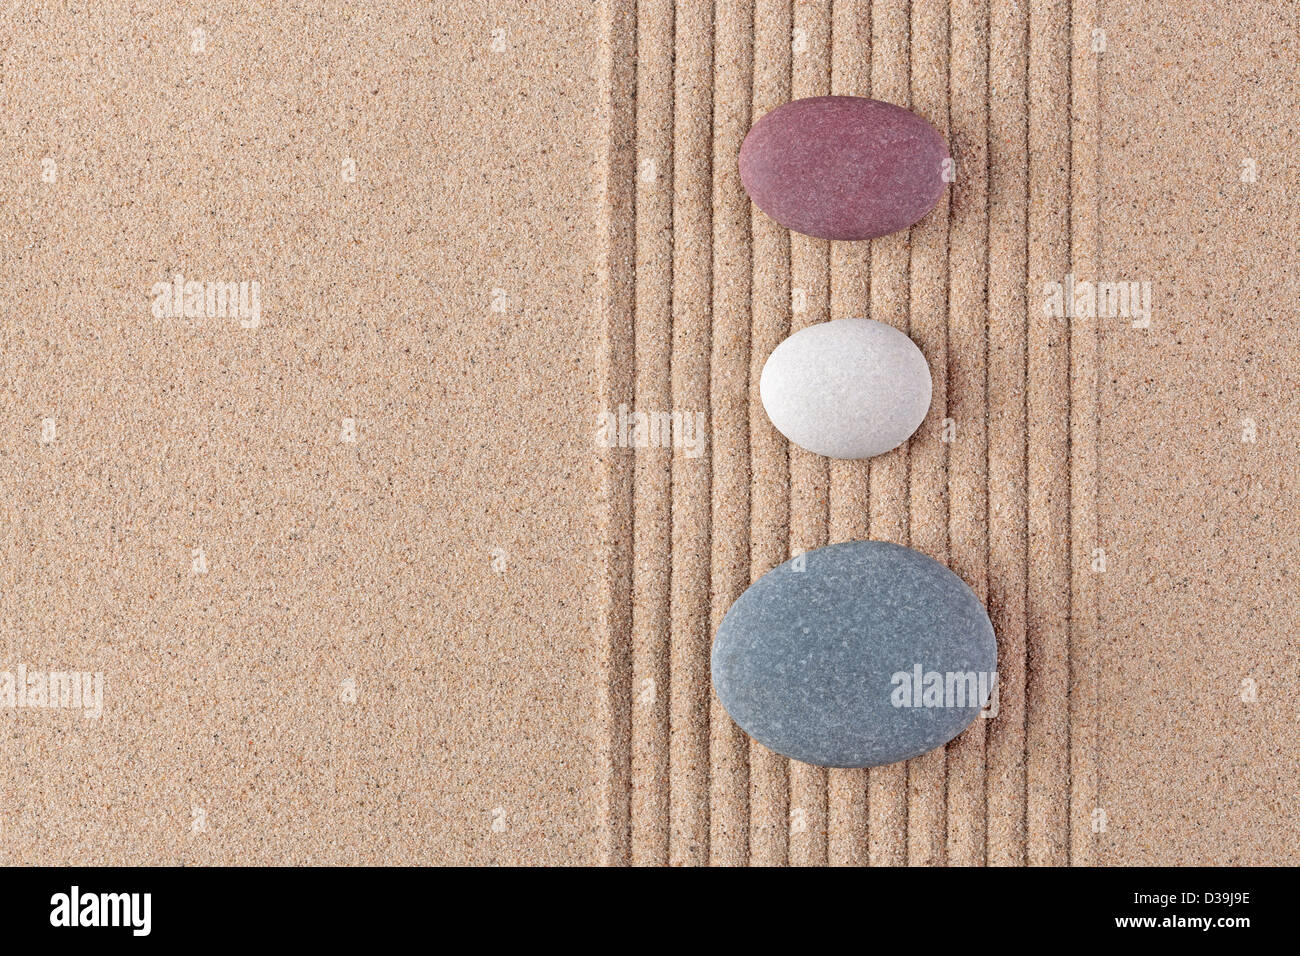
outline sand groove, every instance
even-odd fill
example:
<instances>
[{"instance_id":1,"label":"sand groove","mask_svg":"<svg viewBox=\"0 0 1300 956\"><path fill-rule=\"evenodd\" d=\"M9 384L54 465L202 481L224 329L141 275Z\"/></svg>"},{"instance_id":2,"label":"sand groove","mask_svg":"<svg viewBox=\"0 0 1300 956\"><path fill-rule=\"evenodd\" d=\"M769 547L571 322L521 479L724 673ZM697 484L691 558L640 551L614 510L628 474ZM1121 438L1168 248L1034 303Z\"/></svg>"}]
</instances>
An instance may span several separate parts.
<instances>
[{"instance_id":1,"label":"sand groove","mask_svg":"<svg viewBox=\"0 0 1300 956\"><path fill-rule=\"evenodd\" d=\"M837 769L828 771L828 862L834 865L864 865L867 861L867 770ZM831 93L838 95L870 95L871 25L869 5L852 0L837 0L833 8ZM868 537L868 492L869 466L867 462L833 461L829 463L830 483L828 539L831 543ZM830 318L869 316L870 264L870 243L832 242L831 247Z\"/></svg>"},{"instance_id":2,"label":"sand groove","mask_svg":"<svg viewBox=\"0 0 1300 956\"><path fill-rule=\"evenodd\" d=\"M948 319L949 198L946 193L936 208L911 231L910 333L930 362L933 385L932 408L940 411L929 415L910 444L912 463L910 474L910 545L946 564L949 560L947 479L949 443L943 440L947 405ZM951 139L948 97L949 54L948 15L946 0L912 0L911 107L928 118L947 139ZM912 865L936 865L945 861L947 767L945 750L939 750L908 762L908 863Z\"/></svg>"},{"instance_id":3,"label":"sand groove","mask_svg":"<svg viewBox=\"0 0 1300 956\"><path fill-rule=\"evenodd\" d=\"M1096 722L1098 683L1096 672L1096 575L1092 567L1094 550L1098 546L1096 484L1097 439L1099 410L1097 370L1098 332L1095 322L1076 322L1071 329L1069 348L1070 368L1071 608L1069 674L1070 779L1069 826L1071 863L1082 865L1094 864L1095 837L1091 813L1097 805ZM1075 275L1095 275L1099 256L1098 190L1097 185L1099 140L1093 119L1098 115L1098 57L1092 48L1098 0L1071 0L1071 149L1070 266Z\"/></svg>"},{"instance_id":4,"label":"sand groove","mask_svg":"<svg viewBox=\"0 0 1300 956\"><path fill-rule=\"evenodd\" d=\"M796 762L790 762L789 862L793 865L825 865L827 848L827 770ZM789 554L793 556L822 546L826 543L828 512L828 460L790 445L790 521ZM794 4L792 98L826 95L830 92L830 0L810 0ZM790 241L791 332L829 318L829 243L792 232Z\"/></svg>"},{"instance_id":5,"label":"sand groove","mask_svg":"<svg viewBox=\"0 0 1300 956\"><path fill-rule=\"evenodd\" d=\"M669 685L670 707L670 862L675 864L708 862L710 593L710 524L712 448L706 447L699 457L688 457L676 447L672 453L671 667ZM671 368L672 408L693 418L701 412L708 421L711 342L712 134L712 9L706 4L679 1L675 25L673 183L673 266Z\"/></svg>"},{"instance_id":6,"label":"sand groove","mask_svg":"<svg viewBox=\"0 0 1300 956\"><path fill-rule=\"evenodd\" d=\"M1009 0L993 0L990 6L989 55L989 300L988 304L989 568L988 608L999 642L999 715L988 724L987 863L997 865L1025 863L1025 696L1027 556L1025 545L1026 512L1027 390L1026 290L1027 268L1026 198L1028 189L1027 60L1027 5Z\"/></svg>"},{"instance_id":7,"label":"sand groove","mask_svg":"<svg viewBox=\"0 0 1300 956\"><path fill-rule=\"evenodd\" d=\"M669 806L670 597L671 551L671 459L662 452L636 456L633 531L635 546L631 694L632 718L632 859L638 864L664 864L668 858ZM675 180L672 115L673 107L674 10L671 0L643 0L638 5L636 76L636 236L635 397L632 407L648 412L672 407L670 374L673 280L673 192Z\"/></svg>"},{"instance_id":8,"label":"sand groove","mask_svg":"<svg viewBox=\"0 0 1300 956\"><path fill-rule=\"evenodd\" d=\"M750 205L733 162L749 124L753 79L753 0L733 0L718 3L714 41L713 344L710 399L712 414L711 443L713 451L711 639L729 606L750 583L749 510L751 481L749 427L751 251L750 246ZM711 697L709 819L710 862L721 865L741 865L748 859L749 802L748 739Z\"/></svg>"},{"instance_id":9,"label":"sand groove","mask_svg":"<svg viewBox=\"0 0 1300 956\"><path fill-rule=\"evenodd\" d=\"M907 765L899 764L868 770L868 860L871 865L904 865L907 861ZM905 106L910 104L910 21L908 0L872 3L872 97ZM910 333L909 261L910 257L909 234L904 231L871 242L870 317ZM910 444L890 454L872 459L869 464L869 538L908 544L908 478L911 449Z\"/></svg>"},{"instance_id":10,"label":"sand groove","mask_svg":"<svg viewBox=\"0 0 1300 956\"><path fill-rule=\"evenodd\" d=\"M767 355L789 334L791 297L789 270L790 234L751 206L752 252L752 333L749 398L753 481L751 489L751 581L786 560L789 529L789 458L786 443L769 423L758 395L759 376ZM789 801L787 762L752 741L750 745L750 861L764 866L786 863ZM792 15L790 4L781 0L756 0L754 27L754 83L752 116L759 117L790 98Z\"/></svg>"},{"instance_id":11,"label":"sand groove","mask_svg":"<svg viewBox=\"0 0 1300 956\"><path fill-rule=\"evenodd\" d=\"M986 2L953 4L950 28L950 149L956 164L956 180L950 198L950 283L948 307L948 413L955 436L949 451L949 565L986 601L988 592L987 466L988 462L987 385L987 266L989 262L987 92L988 68L988 6ZM986 784L985 739L988 722L980 720L947 747L948 785L947 862L956 865L983 864L986 858Z\"/></svg>"},{"instance_id":12,"label":"sand groove","mask_svg":"<svg viewBox=\"0 0 1300 956\"><path fill-rule=\"evenodd\" d=\"M636 152L635 104L635 12L630 6L610 0L601 9L600 91L601 127L599 218L603 256L597 261L596 290L603 331L598 386L601 408L614 409L633 402L635 270L627 268L635 255L636 223L626 212L634 208ZM597 532L595 557L598 627L607 640L601 649L601 666L607 687L597 711L608 728L601 736L601 759L607 768L600 789L606 827L601 846L605 863L624 863L630 860L631 794L631 657L633 540L623 531L631 525L634 491L632 460L617 450L606 450L599 472L599 487L595 504Z\"/></svg>"},{"instance_id":13,"label":"sand groove","mask_svg":"<svg viewBox=\"0 0 1300 956\"><path fill-rule=\"evenodd\" d=\"M1041 292L1046 282L1063 281L1068 268L1070 237L1069 202L1069 23L1066 0L1031 5L1029 52L1029 297L1027 343L1028 534L1026 732L1027 859L1034 865L1062 865L1068 861L1068 685L1070 589L1069 552L1070 481L1069 468L1069 330L1066 320L1043 316Z\"/></svg>"}]
</instances>

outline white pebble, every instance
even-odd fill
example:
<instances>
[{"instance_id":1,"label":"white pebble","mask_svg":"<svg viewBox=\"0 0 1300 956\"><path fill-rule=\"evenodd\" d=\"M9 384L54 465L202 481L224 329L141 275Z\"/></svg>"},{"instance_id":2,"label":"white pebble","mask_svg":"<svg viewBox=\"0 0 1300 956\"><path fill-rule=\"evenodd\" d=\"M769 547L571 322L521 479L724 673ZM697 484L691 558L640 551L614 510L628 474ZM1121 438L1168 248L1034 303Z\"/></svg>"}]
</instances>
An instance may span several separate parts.
<instances>
[{"instance_id":1,"label":"white pebble","mask_svg":"<svg viewBox=\"0 0 1300 956\"><path fill-rule=\"evenodd\" d=\"M905 442L926 418L933 388L926 358L909 337L891 326L870 319L852 318L819 323L802 329L783 341L769 356L760 379L760 396L771 422L787 439L814 453L832 458L861 459L882 454Z\"/></svg>"}]
</instances>

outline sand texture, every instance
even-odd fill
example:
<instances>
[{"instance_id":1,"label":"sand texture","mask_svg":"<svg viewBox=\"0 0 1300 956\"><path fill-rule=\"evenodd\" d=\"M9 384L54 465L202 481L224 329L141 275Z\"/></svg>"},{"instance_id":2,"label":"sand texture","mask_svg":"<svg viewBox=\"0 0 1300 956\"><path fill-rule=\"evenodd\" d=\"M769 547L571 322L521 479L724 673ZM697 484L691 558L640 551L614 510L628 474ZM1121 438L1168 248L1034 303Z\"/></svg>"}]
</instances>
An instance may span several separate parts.
<instances>
[{"instance_id":1,"label":"sand texture","mask_svg":"<svg viewBox=\"0 0 1300 956\"><path fill-rule=\"evenodd\" d=\"M1139 864L1300 862L1297 611L1300 247L1299 10L1292 4L1093 0L761 0L391 4L105 3L6 7L0 31L0 864ZM709 687L709 644L729 605L756 577L803 550L865 536L909 545L952 567L987 605L999 642L1000 708L941 750L886 768L830 771L780 759L740 733ZM918 111L949 139L957 181L913 229L866 243L826 242L788 233L747 201L735 162L751 122L792 97L868 94ZM789 445L768 422L757 393L763 361L792 330L861 315L905 330L930 360L933 408L909 443L869 462L829 461ZM5 674L102 675L102 711L5 702ZM167 311L155 290L178 275L201 284L258 283L258 312ZM673 414L684 426L662 447L607 447L597 426L620 411ZM1135 299L1052 315L1052 288L1073 282L1137 284Z\"/></svg>"}]
</instances>

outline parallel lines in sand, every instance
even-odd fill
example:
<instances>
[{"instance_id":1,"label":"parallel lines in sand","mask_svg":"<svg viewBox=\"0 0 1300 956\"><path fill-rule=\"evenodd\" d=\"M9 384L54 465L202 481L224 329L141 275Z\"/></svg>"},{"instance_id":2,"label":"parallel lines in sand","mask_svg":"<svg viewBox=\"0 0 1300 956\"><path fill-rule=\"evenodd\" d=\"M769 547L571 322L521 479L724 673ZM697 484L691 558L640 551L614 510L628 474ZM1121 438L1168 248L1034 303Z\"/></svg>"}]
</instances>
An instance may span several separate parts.
<instances>
[{"instance_id":1,"label":"parallel lines in sand","mask_svg":"<svg viewBox=\"0 0 1300 956\"><path fill-rule=\"evenodd\" d=\"M600 398L606 408L706 412L710 431L705 456L610 453L600 464L598 575L607 683L607 857L612 863L1023 863L1091 860L1091 807L1096 801L1094 584L1097 346L1095 326L1042 323L1031 307L1041 282L1092 270L1097 247L1097 61L1088 49L1097 0L1054 0L1032 11L1020 0L809 0L640 1L635 12L610 0L602 7L602 240L605 253L595 276L603 323ZM712 635L743 587L797 551L866 536L909 544L946 562L987 601L1000 642L1001 714L975 725L943 751L892 768L828 772L788 762L741 735L712 698L707 662ZM739 182L734 160L751 121L792 98L830 92L871 96L911 106L947 133L958 177L942 206L909 233L865 244L827 243L789 234L751 206ZM756 386L765 358L794 328L850 315L868 315L909 332L929 358L936 382L933 412L910 447L869 463L829 462L788 447L767 421ZM956 425L952 443L938 440L946 417Z\"/></svg>"},{"instance_id":2,"label":"parallel lines in sand","mask_svg":"<svg viewBox=\"0 0 1300 956\"><path fill-rule=\"evenodd\" d=\"M1070 863L1089 866L1097 862L1092 812L1099 805L1096 728L1099 684L1096 653L1098 576L1091 569L1093 549L1099 546L1096 478L1099 403L1098 398L1098 326L1095 320L1074 319L1070 329L1070 477L1071 607L1069 643L1069 811ZM1098 25L1098 0L1072 0L1070 67L1071 154L1070 173L1070 264L1075 276L1097 277L1100 260L1099 59L1092 49L1093 31Z\"/></svg>"},{"instance_id":3,"label":"parallel lines in sand","mask_svg":"<svg viewBox=\"0 0 1300 956\"><path fill-rule=\"evenodd\" d=\"M989 610L999 641L999 714L987 727L987 863L995 865L1022 865L1025 861L1025 699L1027 554L1026 545L1026 379L1028 134L1027 113L1028 28L1026 5L1016 0L992 0L990 7L989 60L989 269L988 352Z\"/></svg>"},{"instance_id":4,"label":"parallel lines in sand","mask_svg":"<svg viewBox=\"0 0 1300 956\"><path fill-rule=\"evenodd\" d=\"M867 771L858 769L833 769L828 771L827 798L828 862L833 865L865 865L867 861ZM868 0L835 0L832 12L831 61L831 92L837 95L870 96L871 26ZM828 527L829 543L863 539L868 536L868 486L869 464L864 461L831 461ZM831 242L830 318L869 317L870 243Z\"/></svg>"},{"instance_id":5,"label":"parallel lines in sand","mask_svg":"<svg viewBox=\"0 0 1300 956\"><path fill-rule=\"evenodd\" d=\"M636 865L663 865L669 857L671 647L672 501L672 462L667 450L655 449L635 455L634 536L631 707L631 860ZM672 0L640 0L637 6L636 89L635 322L635 393L632 407L643 412L673 409L671 362L673 342L673 257L675 172L673 130L674 10Z\"/></svg>"},{"instance_id":6,"label":"parallel lines in sand","mask_svg":"<svg viewBox=\"0 0 1300 956\"><path fill-rule=\"evenodd\" d=\"M728 609L750 583L750 461L749 416L751 256L750 239L750 203L734 160L750 124L753 77L753 0L719 0L715 22L713 77L713 340L710 402L712 412L710 442L713 452L712 513L712 608L709 638L715 633ZM718 865L745 865L749 852L749 807L748 740L711 695L711 737L709 805L709 862Z\"/></svg>"},{"instance_id":7,"label":"parallel lines in sand","mask_svg":"<svg viewBox=\"0 0 1300 956\"><path fill-rule=\"evenodd\" d=\"M868 858L871 865L904 865L907 861L908 810L907 803L907 764L897 764L868 770ZM907 0L872 3L871 88L872 97L905 106L910 104L910 5ZM901 232L872 241L871 257L870 317L910 333L909 232ZM908 545L909 461L910 451L907 447L869 461L869 537Z\"/></svg>"},{"instance_id":8,"label":"parallel lines in sand","mask_svg":"<svg viewBox=\"0 0 1300 956\"><path fill-rule=\"evenodd\" d=\"M947 478L949 444L942 440L947 407L949 194L947 190L937 206L910 231L909 298L910 334L925 355L931 369L933 390L930 413L908 445L910 498L909 545L947 565L949 552ZM911 108L929 120L948 141L951 137L948 110L949 65L947 0L911 0L910 86ZM947 773L946 748L940 748L907 762L908 808L907 861L910 865L942 865L946 854L946 803Z\"/></svg>"},{"instance_id":9,"label":"parallel lines in sand","mask_svg":"<svg viewBox=\"0 0 1300 956\"><path fill-rule=\"evenodd\" d=\"M789 862L795 865L825 865L827 849L827 770L792 760L788 769L790 783ZM792 556L818 548L826 544L828 513L828 460L791 444L790 449L790 507L789 550ZM831 9L829 0L805 0L794 5L794 42L803 49L791 58L791 100L829 94ZM803 307L791 309L791 333L827 319L829 307L829 242L794 233L790 233L790 280L794 301Z\"/></svg>"},{"instance_id":10,"label":"parallel lines in sand","mask_svg":"<svg viewBox=\"0 0 1300 956\"><path fill-rule=\"evenodd\" d=\"M626 213L633 208L636 152L634 55L636 20L633 9L617 0L605 0L600 9L599 95L601 134L599 138L598 218L602 256L597 262L595 279L597 322L601 337L598 376L598 401L602 412L632 401L632 371L635 360L633 271L629 267L635 248L635 221ZM600 789L605 830L601 843L604 862L612 865L630 862L631 773L628 744L631 733L630 696L633 543L631 537L633 480L632 461L618 449L606 449L598 464L598 490L595 503L594 579L596 583L597 632L606 638L598 653L606 687L598 708L595 738L605 772Z\"/></svg>"},{"instance_id":11,"label":"parallel lines in sand","mask_svg":"<svg viewBox=\"0 0 1300 956\"><path fill-rule=\"evenodd\" d=\"M706 444L700 457L691 458L675 447L672 453L672 502L670 736L669 862L675 865L708 862L710 743L709 739L710 663L711 477L712 448ZM685 416L702 412L709 422L712 262L712 89L713 5L679 0L676 10L673 130L673 287L672 291L671 408Z\"/></svg>"},{"instance_id":12,"label":"parallel lines in sand","mask_svg":"<svg viewBox=\"0 0 1300 956\"><path fill-rule=\"evenodd\" d=\"M753 267L751 293L752 325L749 388L750 455L752 472L750 516L751 581L786 560L790 523L790 465L786 442L768 421L759 396L759 377L765 359L790 332L790 234L750 204ZM754 741L750 742L750 863L761 865L780 865L787 862L789 803L788 762ZM754 22L754 67L752 117L756 119L790 99L792 12L789 0L756 0Z\"/></svg>"},{"instance_id":13,"label":"parallel lines in sand","mask_svg":"<svg viewBox=\"0 0 1300 956\"><path fill-rule=\"evenodd\" d=\"M1027 436L1027 536L1028 562L1026 618L1026 860L1033 865L1063 865L1068 862L1068 737L1070 556L1069 552L1070 490L1069 441L1070 412L1069 327L1067 319L1054 319L1042 314L1042 291L1046 282L1061 282L1069 268L1070 236L1069 202L1070 178L1069 86L1070 34L1067 0L1043 0L1030 6L1028 78L1028 146L1030 191L1028 201Z\"/></svg>"},{"instance_id":14,"label":"parallel lines in sand","mask_svg":"<svg viewBox=\"0 0 1300 956\"><path fill-rule=\"evenodd\" d=\"M987 355L989 223L988 214L988 1L955 0L951 5L949 103L951 152L956 164L956 180L950 192L950 256L948 326L949 333L947 415L954 421L955 439L949 448L949 565L987 604L988 586L988 490ZM946 861L952 865L980 865L986 861L986 721L980 718L947 747L948 784Z\"/></svg>"}]
</instances>

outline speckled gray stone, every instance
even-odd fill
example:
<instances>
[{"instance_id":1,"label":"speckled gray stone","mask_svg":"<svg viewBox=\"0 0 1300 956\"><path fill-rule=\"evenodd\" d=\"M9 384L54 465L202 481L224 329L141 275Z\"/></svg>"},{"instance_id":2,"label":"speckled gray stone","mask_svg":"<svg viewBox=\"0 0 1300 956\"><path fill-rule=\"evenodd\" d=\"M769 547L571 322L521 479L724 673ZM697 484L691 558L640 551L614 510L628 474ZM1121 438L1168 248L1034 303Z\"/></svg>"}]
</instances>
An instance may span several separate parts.
<instances>
[{"instance_id":1,"label":"speckled gray stone","mask_svg":"<svg viewBox=\"0 0 1300 956\"><path fill-rule=\"evenodd\" d=\"M989 617L975 593L950 570L919 552L889 542L859 541L832 545L802 555L761 576L731 607L718 630L712 656L712 679L721 704L745 732L775 752L809 763L831 767L877 766L908 759L945 744L967 727L995 691L996 643Z\"/></svg>"}]
</instances>

